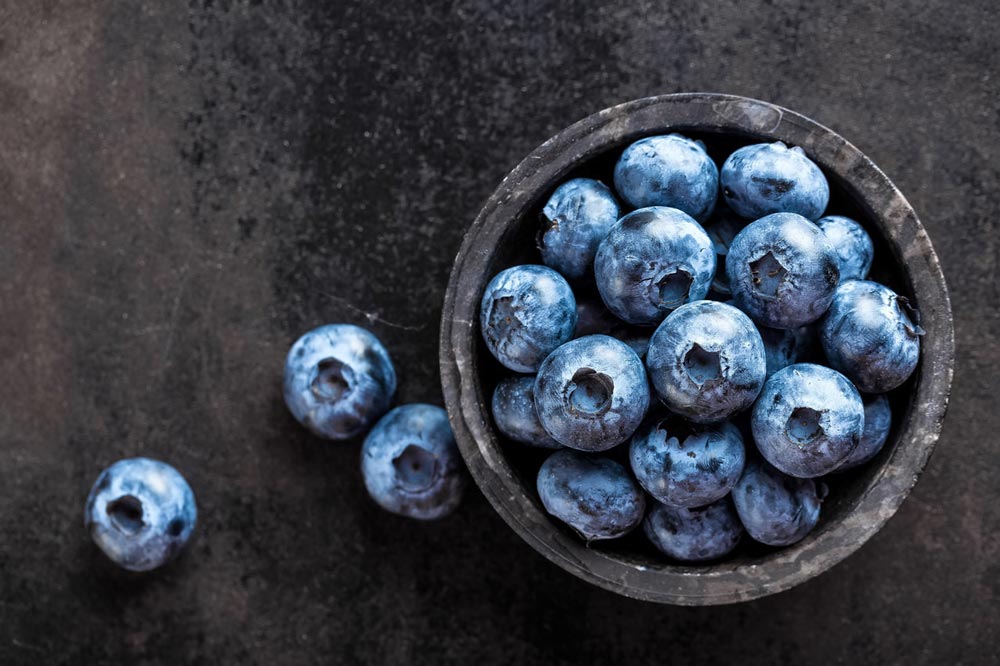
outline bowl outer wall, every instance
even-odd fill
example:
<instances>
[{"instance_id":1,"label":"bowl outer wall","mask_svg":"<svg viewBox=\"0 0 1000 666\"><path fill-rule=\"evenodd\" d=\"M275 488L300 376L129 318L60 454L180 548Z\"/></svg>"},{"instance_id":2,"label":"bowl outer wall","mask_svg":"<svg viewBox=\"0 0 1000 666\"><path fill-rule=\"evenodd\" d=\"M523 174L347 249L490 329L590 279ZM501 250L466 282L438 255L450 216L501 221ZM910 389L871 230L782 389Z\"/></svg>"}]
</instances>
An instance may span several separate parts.
<instances>
[{"instance_id":1,"label":"bowl outer wall","mask_svg":"<svg viewBox=\"0 0 1000 666\"><path fill-rule=\"evenodd\" d=\"M858 149L831 130L795 112L765 102L737 96L707 93L685 93L643 98L600 111L563 130L537 148L504 178L467 232L453 266L443 306L440 343L440 364L445 403L459 448L478 486L501 517L532 547L570 573L610 591L641 600L684 605L710 605L744 601L780 592L818 575L850 555L879 530L896 511L918 479L939 435L951 388L954 357L954 339L951 308L941 268L928 236L910 205L882 171ZM485 273L505 239L548 191L578 165L642 137L671 131L731 134L800 146L856 201L889 244L921 315L925 333L909 410L900 421L893 451L844 509L838 521L825 521L801 542L752 561L739 560L698 567L629 561L628 557L591 548L553 524L530 489L524 486L504 456L501 439L491 422L489 402L478 379L478 309L483 289L491 276Z\"/></svg>"}]
</instances>

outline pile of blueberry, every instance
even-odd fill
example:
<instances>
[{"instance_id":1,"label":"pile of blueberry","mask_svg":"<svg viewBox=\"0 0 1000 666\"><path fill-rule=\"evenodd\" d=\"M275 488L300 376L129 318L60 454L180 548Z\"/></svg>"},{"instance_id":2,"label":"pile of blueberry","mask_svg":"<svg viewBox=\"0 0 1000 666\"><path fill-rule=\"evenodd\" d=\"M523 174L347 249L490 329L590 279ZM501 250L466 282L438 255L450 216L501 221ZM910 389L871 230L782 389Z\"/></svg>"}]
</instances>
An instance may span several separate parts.
<instances>
[{"instance_id":1,"label":"pile of blueberry","mask_svg":"<svg viewBox=\"0 0 1000 666\"><path fill-rule=\"evenodd\" d=\"M874 255L872 239L855 219L826 213L831 191L822 170L799 149L779 142L748 145L730 154L719 170L701 142L674 134L644 138L625 148L613 171L614 190L595 179L575 178L558 186L543 207L537 240L543 265L519 265L500 271L485 288L479 319L487 348L511 374L498 382L492 396L492 412L499 431L515 442L554 450L537 471L537 491L545 509L588 541L621 537L641 524L653 545L671 558L691 562L714 560L732 552L744 534L772 547L795 544L816 526L827 487L819 478L861 465L876 455L888 437L891 415L886 393L902 385L916 368L922 332L906 300L881 284L866 280Z\"/></svg>"},{"instance_id":2,"label":"pile of blueberry","mask_svg":"<svg viewBox=\"0 0 1000 666\"><path fill-rule=\"evenodd\" d=\"M292 415L317 436L333 440L346 440L366 435L362 449L361 469L369 495L384 509L397 514L423 520L439 519L451 513L459 504L467 480L447 417L443 408L426 404L408 404L389 410L396 388L396 370L383 344L368 330L349 324L331 324L314 329L295 341L286 359L283 386L284 399ZM181 551L193 532L197 514L194 494L181 473L166 463L144 458L121 460L102 472L91 491L85 507L85 523L93 539L111 560L130 571L148 571L169 562Z\"/></svg>"},{"instance_id":3,"label":"pile of blueberry","mask_svg":"<svg viewBox=\"0 0 1000 666\"><path fill-rule=\"evenodd\" d=\"M380 341L368 330L349 324L332 324L317 328L299 338L288 353L284 373L284 399L291 413L299 422L320 437L335 440L351 439L366 433L361 454L361 469L368 494L383 508L396 514L423 520L441 519L455 510L459 504L466 481L464 470L445 410L429 404L407 404L388 411L396 389L396 373L388 353Z\"/></svg>"}]
</instances>

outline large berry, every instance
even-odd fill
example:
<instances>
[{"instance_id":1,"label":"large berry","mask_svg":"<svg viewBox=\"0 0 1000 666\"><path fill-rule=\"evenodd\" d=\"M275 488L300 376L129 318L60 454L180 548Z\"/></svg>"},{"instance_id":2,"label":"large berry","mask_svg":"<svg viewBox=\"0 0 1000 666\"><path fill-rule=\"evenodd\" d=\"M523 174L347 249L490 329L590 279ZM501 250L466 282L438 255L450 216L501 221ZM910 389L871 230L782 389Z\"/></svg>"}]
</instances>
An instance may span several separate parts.
<instances>
[{"instance_id":1,"label":"large berry","mask_svg":"<svg viewBox=\"0 0 1000 666\"><path fill-rule=\"evenodd\" d=\"M538 245L544 264L556 270L569 280L580 280L591 273L598 245L619 217L619 205L610 189L601 182L586 178L574 178L557 187L543 208L541 215L541 229L538 235Z\"/></svg>"},{"instance_id":2,"label":"large berry","mask_svg":"<svg viewBox=\"0 0 1000 666\"><path fill-rule=\"evenodd\" d=\"M828 204L830 192L828 182L819 167L807 157L800 147L789 148L782 142L749 145L737 150L724 162L720 175L720 181L725 202L738 214L749 219L755 219L769 214L783 212L796 213L812 220L819 218Z\"/></svg>"},{"instance_id":3,"label":"large berry","mask_svg":"<svg viewBox=\"0 0 1000 666\"><path fill-rule=\"evenodd\" d=\"M576 302L570 286L560 274L548 267L536 265L521 265L504 270L495 276L487 286L481 301L480 322L483 337L490 352L506 367L517 372L534 373L548 354L572 337L576 324Z\"/></svg>"},{"instance_id":4,"label":"large berry","mask_svg":"<svg viewBox=\"0 0 1000 666\"><path fill-rule=\"evenodd\" d=\"M574 340L560 347L546 359L539 370L534 387L535 403L539 419L546 431L561 445L585 451L601 451L617 445L629 438L641 422L648 408L650 396L647 376L641 360L625 343L605 335L594 335Z\"/></svg>"},{"instance_id":5,"label":"large berry","mask_svg":"<svg viewBox=\"0 0 1000 666\"><path fill-rule=\"evenodd\" d=\"M807 478L822 476L836 469L860 443L864 426L864 407L858 391L843 375L827 367L806 363L788 366L768 379L753 409L752 426L754 439L760 452L770 463L783 472L796 477Z\"/></svg>"},{"instance_id":6,"label":"large berry","mask_svg":"<svg viewBox=\"0 0 1000 666\"><path fill-rule=\"evenodd\" d=\"M730 245L726 266L732 296L738 307L762 325L774 328L791 329L816 321L830 305L839 280L838 258L820 228L801 216L793 213L776 213L757 220L742 230Z\"/></svg>"},{"instance_id":7,"label":"large berry","mask_svg":"<svg viewBox=\"0 0 1000 666\"><path fill-rule=\"evenodd\" d=\"M766 372L764 346L758 331L747 316L734 307L713 301L699 301L681 307L666 318L651 338L646 362L652 382L660 398L670 410L699 423L706 423L724 420L751 405L762 387Z\"/></svg>"},{"instance_id":8,"label":"large berry","mask_svg":"<svg viewBox=\"0 0 1000 666\"><path fill-rule=\"evenodd\" d=\"M595 261L595 277L601 297L607 306L618 318L633 324L656 325L670 312L685 303L705 298L715 272L716 260L714 246L702 227L684 212L673 208L651 207L636 210L619 220L599 246Z\"/></svg>"},{"instance_id":9,"label":"large berry","mask_svg":"<svg viewBox=\"0 0 1000 666\"><path fill-rule=\"evenodd\" d=\"M692 508L672 507L656 502L650 510L643 524L645 533L651 542L663 553L678 560L689 562L701 562L717 559L729 553L738 545L744 530L730 500L725 498L710 505Z\"/></svg>"},{"instance_id":10,"label":"large berry","mask_svg":"<svg viewBox=\"0 0 1000 666\"><path fill-rule=\"evenodd\" d=\"M88 496L85 511L85 523L94 541L113 562L130 571L146 571L159 567L174 558L189 540L198 519L194 493L181 474L169 464L146 458L119 460L101 473Z\"/></svg>"},{"instance_id":11,"label":"large berry","mask_svg":"<svg viewBox=\"0 0 1000 666\"><path fill-rule=\"evenodd\" d=\"M659 502L679 507L695 507L707 505L727 495L741 475L745 460L744 442L738 428L727 422L711 425L693 425L678 417L661 417L648 420L632 437L629 456L632 469L641 486Z\"/></svg>"},{"instance_id":12,"label":"large berry","mask_svg":"<svg viewBox=\"0 0 1000 666\"><path fill-rule=\"evenodd\" d=\"M820 323L820 339L830 365L843 373L856 384L860 390L869 393L883 393L898 387L909 378L918 363L922 328L911 320L910 314L915 313L910 307L907 300L886 287L874 282L857 280L842 283L837 289L829 310Z\"/></svg>"},{"instance_id":13,"label":"large berry","mask_svg":"<svg viewBox=\"0 0 1000 666\"><path fill-rule=\"evenodd\" d=\"M288 353L284 370L283 393L286 404L294 417L318 436L338 440L348 439L361 434L388 409L396 389L396 374L388 353L380 341L367 330L350 324L334 324L319 327L307 333L297 340Z\"/></svg>"},{"instance_id":14,"label":"large berry","mask_svg":"<svg viewBox=\"0 0 1000 666\"><path fill-rule=\"evenodd\" d=\"M701 142L691 140L678 134L650 137L637 141L626 148L616 165L614 175L615 188L623 199L632 207L667 206L679 209L698 220L705 220L711 213L717 198L719 177L717 167L706 152Z\"/></svg>"},{"instance_id":15,"label":"large berry","mask_svg":"<svg viewBox=\"0 0 1000 666\"><path fill-rule=\"evenodd\" d=\"M459 505L466 480L462 463L445 411L439 407L425 404L408 404L393 409L381 419L369 433L362 446L361 469L367 491L381 507L393 513L422 520L431 520L441 518L453 512Z\"/></svg>"},{"instance_id":16,"label":"large berry","mask_svg":"<svg viewBox=\"0 0 1000 666\"><path fill-rule=\"evenodd\" d=\"M621 464L611 460L564 449L554 453L541 465L537 480L537 489L543 505L548 513L567 524L588 541L620 537L635 528L643 518L645 507L645 497L641 489Z\"/></svg>"},{"instance_id":17,"label":"large berry","mask_svg":"<svg viewBox=\"0 0 1000 666\"><path fill-rule=\"evenodd\" d=\"M742 475L733 491L732 498L742 524L753 539L764 544L775 546L786 546L800 541L814 528L819 519L822 498L814 481L787 476L761 460L749 459Z\"/></svg>"}]
</instances>

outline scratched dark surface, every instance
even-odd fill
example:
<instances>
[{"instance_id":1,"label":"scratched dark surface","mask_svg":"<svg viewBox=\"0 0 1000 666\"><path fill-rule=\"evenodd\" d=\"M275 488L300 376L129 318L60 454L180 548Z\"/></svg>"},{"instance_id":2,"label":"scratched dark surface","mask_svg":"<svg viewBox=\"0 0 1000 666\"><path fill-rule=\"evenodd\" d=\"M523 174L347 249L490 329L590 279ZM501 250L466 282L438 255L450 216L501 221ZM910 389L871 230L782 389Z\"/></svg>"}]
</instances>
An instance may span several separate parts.
<instances>
[{"instance_id":1,"label":"scratched dark surface","mask_svg":"<svg viewBox=\"0 0 1000 666\"><path fill-rule=\"evenodd\" d=\"M131 2L0 0L0 535L0 664L372 664L869 663L976 664L1000 660L1000 481L996 459L1000 386L1000 112L997 105L1000 30L992 0L956 4L920 1L884 11L869 3L699 2L584 4L517 0L505 3ZM876 161L908 196L935 243L952 290L958 355L952 405L937 451L910 498L883 531L844 564L791 591L750 604L704 609L660 607L616 597L566 575L518 540L473 488L459 513L440 524L417 524L382 513L365 496L358 472L358 444L323 444L297 426L280 403L279 374L286 347L305 329L331 320L368 324L390 347L400 373L400 401L439 401L437 321L450 265L466 225L505 173L551 133L596 110L637 96L707 89L762 98L797 110L839 131ZM125 575L106 562L82 529L82 503L98 471L117 458L139 454L163 458L184 471L199 498L200 522L195 540L180 560L150 576Z\"/></svg>"}]
</instances>

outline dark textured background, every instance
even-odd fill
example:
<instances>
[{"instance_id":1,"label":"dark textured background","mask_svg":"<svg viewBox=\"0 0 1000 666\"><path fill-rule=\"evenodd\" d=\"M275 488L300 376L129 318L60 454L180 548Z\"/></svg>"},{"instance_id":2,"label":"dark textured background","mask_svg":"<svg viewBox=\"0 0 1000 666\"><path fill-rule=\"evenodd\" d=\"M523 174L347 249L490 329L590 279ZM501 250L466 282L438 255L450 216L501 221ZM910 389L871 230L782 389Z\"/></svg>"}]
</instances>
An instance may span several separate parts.
<instances>
[{"instance_id":1,"label":"dark textured background","mask_svg":"<svg viewBox=\"0 0 1000 666\"><path fill-rule=\"evenodd\" d=\"M987 663L1000 658L1000 493L995 442L999 428L1000 115L997 98L1000 35L994 2L908 2L884 13L869 2L830 3L746 1L593 4L518 0L502 3L191 2L0 0L0 530L0 664L359 663L388 664L775 663ZM329 320L368 324L389 345L401 374L400 400L439 401L437 321L450 265L466 226L507 170L553 132L594 111L631 98L688 89L728 92L766 99L807 114L849 138L879 164L910 199L931 235L950 282L956 321L958 360L952 405L939 446L915 492L883 531L848 561L799 588L755 603L709 609L658 607L615 597L566 575L517 539L474 489L459 513L441 524L421 525L382 513L366 498L358 475L358 445L317 442L296 425L280 403L279 375L285 349L301 331ZM142 578L116 571L90 543L81 525L82 501L101 468L119 457L142 454L168 459L186 474L197 493L201 519L195 541L180 561Z\"/></svg>"}]
</instances>

